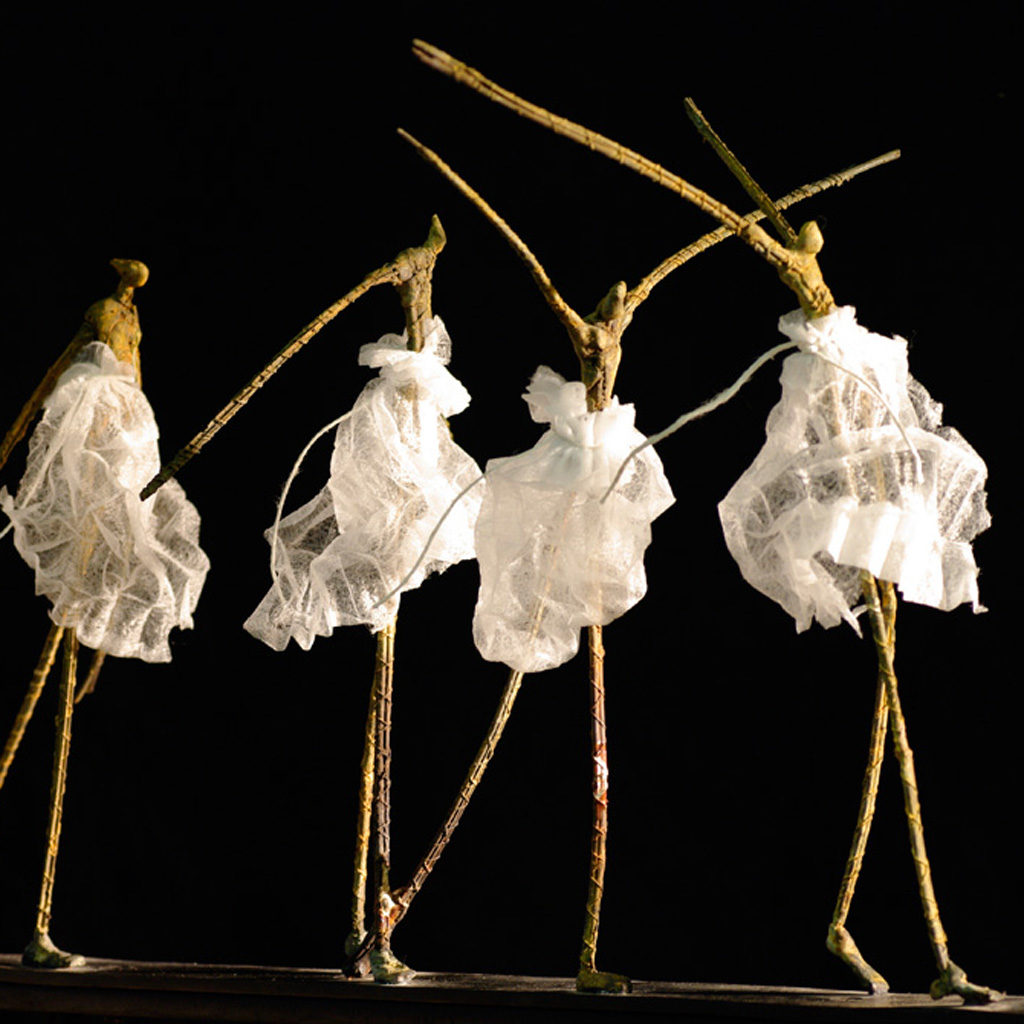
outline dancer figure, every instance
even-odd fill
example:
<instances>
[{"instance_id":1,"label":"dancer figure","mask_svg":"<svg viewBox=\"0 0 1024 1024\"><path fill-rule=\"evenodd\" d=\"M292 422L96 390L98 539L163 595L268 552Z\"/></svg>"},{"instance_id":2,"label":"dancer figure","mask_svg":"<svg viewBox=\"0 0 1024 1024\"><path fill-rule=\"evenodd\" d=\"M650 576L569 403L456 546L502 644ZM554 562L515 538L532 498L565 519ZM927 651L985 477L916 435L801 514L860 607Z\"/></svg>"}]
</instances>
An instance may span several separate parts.
<instances>
[{"instance_id":1,"label":"dancer figure","mask_svg":"<svg viewBox=\"0 0 1024 1024\"><path fill-rule=\"evenodd\" d=\"M132 295L148 279L148 269L139 261L113 260L121 279L114 294L88 308L82 328L26 404L2 446L4 460L23 435L41 406L44 413L30 440L27 466L15 496L0 490L0 506L12 521L16 548L36 574L36 592L50 598L52 627L0 761L0 784L7 773L63 639L64 649L45 862L35 930L22 958L27 965L55 968L79 965L83 958L57 949L49 937L53 888L69 750L79 642L95 650L93 667L79 695L93 688L104 654L158 663L172 658L167 638L172 628L189 628L210 563L198 545L199 516L178 484L143 503L138 491L159 467L157 422L139 384L140 325Z\"/></svg>"}]
</instances>

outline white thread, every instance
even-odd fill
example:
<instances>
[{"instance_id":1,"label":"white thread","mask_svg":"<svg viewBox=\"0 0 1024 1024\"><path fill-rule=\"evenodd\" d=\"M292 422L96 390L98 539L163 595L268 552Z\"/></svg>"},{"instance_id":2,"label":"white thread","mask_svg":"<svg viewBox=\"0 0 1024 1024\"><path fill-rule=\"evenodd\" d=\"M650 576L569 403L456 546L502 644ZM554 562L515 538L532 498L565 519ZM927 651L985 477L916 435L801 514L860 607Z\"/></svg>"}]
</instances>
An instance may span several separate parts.
<instances>
[{"instance_id":1,"label":"white thread","mask_svg":"<svg viewBox=\"0 0 1024 1024\"><path fill-rule=\"evenodd\" d=\"M812 347L809 351L824 362L836 368L852 377L865 387L872 395L878 399L894 422L903 440L908 447L914 460L915 472L915 484L919 485L923 483L923 473L922 462L918 450L909 437L899 419L881 392L874 387L870 382L860 375L839 363L828 358Z\"/></svg>"},{"instance_id":2,"label":"white thread","mask_svg":"<svg viewBox=\"0 0 1024 1024\"><path fill-rule=\"evenodd\" d=\"M816 620L827 629L845 620L857 630L854 606L862 597L857 569L896 584L905 600L945 610L970 602L978 612L977 568L969 542L991 522L984 503L985 464L956 432L940 427L941 408L908 374L906 340L873 334L856 323L854 307L843 307L821 320L808 320L799 310L781 317L779 327L807 357L786 360L781 397L768 416L765 442L754 460L717 506L726 543L745 580L792 615L799 632ZM912 451L915 473L908 465Z\"/></svg>"},{"instance_id":3,"label":"white thread","mask_svg":"<svg viewBox=\"0 0 1024 1024\"><path fill-rule=\"evenodd\" d=\"M690 422L703 416L731 400L761 367L779 354L792 348L799 348L812 354L827 364L854 378L879 400L895 424L914 461L916 485L923 483L923 468L919 453L896 414L880 391L862 376L845 366L823 355L816 346L791 341L778 345L764 353L749 366L733 384L702 405L681 415L667 428L649 437L629 453L617 471L610 485L602 497L601 502L605 501L617 485L630 461L645 448L663 440Z\"/></svg>"},{"instance_id":4,"label":"white thread","mask_svg":"<svg viewBox=\"0 0 1024 1024\"><path fill-rule=\"evenodd\" d=\"M387 594L375 603L371 608L377 608L387 603L390 599L403 590L406 584L413 576L419 568L428 554L430 547L448 516L467 493L485 478L486 473L480 475L465 487L460 492L451 502L430 533L424 547L413 566L395 587Z\"/></svg>"},{"instance_id":5,"label":"white thread","mask_svg":"<svg viewBox=\"0 0 1024 1024\"><path fill-rule=\"evenodd\" d=\"M644 449L666 438L694 419L699 418L731 400L738 392L761 367L779 354L792 348L798 347L798 343L790 341L777 346L764 353L748 367L732 385L720 392L707 402L677 418L669 427L649 437L641 444L631 450L620 466L608 488L600 500L604 502L617 485L630 461Z\"/></svg>"},{"instance_id":6,"label":"white thread","mask_svg":"<svg viewBox=\"0 0 1024 1024\"><path fill-rule=\"evenodd\" d=\"M276 559L278 544L279 528L286 499L291 485L294 480L305 457L317 441L330 430L335 427L351 413L346 413L329 423L319 430L301 451L287 479L277 506L276 514L272 530L271 545L270 570L274 587L282 603L287 603L279 583L279 576L276 571Z\"/></svg>"}]
</instances>

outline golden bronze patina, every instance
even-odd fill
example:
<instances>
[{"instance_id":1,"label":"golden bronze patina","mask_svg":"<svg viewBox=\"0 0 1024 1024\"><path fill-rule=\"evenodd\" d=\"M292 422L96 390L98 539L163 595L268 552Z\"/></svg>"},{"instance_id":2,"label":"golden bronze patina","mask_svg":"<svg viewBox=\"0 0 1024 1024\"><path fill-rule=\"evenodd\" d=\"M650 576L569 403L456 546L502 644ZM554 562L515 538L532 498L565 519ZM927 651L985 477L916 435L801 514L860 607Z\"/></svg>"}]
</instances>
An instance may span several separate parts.
<instances>
[{"instance_id":1,"label":"golden bronze patina","mask_svg":"<svg viewBox=\"0 0 1024 1024\"><path fill-rule=\"evenodd\" d=\"M55 660L62 639L64 650L49 808L46 853L34 933L22 956L25 965L46 968L61 968L80 965L85 959L58 949L49 937L54 883L68 765L73 705L94 688L106 654L95 650L87 678L76 698L78 641L75 629L56 623L51 625L35 670L0 757L0 788L6 777ZM5 463L66 370L84 346L95 341L108 345L118 359L134 367L137 383L140 379L139 348L142 335L137 309L134 304L134 291L148 281L149 271L144 263L134 260L115 259L110 261L120 278L113 294L92 304L85 313L82 324L69 345L44 375L0 445L0 467Z\"/></svg>"},{"instance_id":2,"label":"golden bronze patina","mask_svg":"<svg viewBox=\"0 0 1024 1024\"><path fill-rule=\"evenodd\" d=\"M290 358L298 352L328 323L371 288L380 284L392 284L397 290L404 310L410 349L418 351L423 345L423 324L431 315L431 284L433 268L446 240L440 221L435 215L431 220L427 238L423 244L403 250L392 260L371 272L357 285L301 329L258 373L254 375L199 433L178 452L143 489L140 496L144 499L151 495L195 456L216 434Z\"/></svg>"},{"instance_id":3,"label":"golden bronze patina","mask_svg":"<svg viewBox=\"0 0 1024 1024\"><path fill-rule=\"evenodd\" d=\"M775 269L784 283L793 291L808 319L829 315L836 307L817 260L824 239L815 221L806 222L796 234L741 163L715 133L691 99L686 103L689 116L781 235L783 242L776 241L750 217L744 218L702 190L623 145L520 98L433 45L415 39L412 50L418 59L507 108L614 160L678 194L719 221L723 228L741 238ZM863 588L879 660L879 682L869 756L856 832L833 921L828 934L828 948L846 962L869 992L887 991L885 980L864 960L844 925L859 869L875 803L881 748L890 716L893 723L893 742L903 785L905 809L924 914L940 976L930 990L935 999L954 992L970 1003L985 1003L1000 997L999 992L969 983L963 971L949 959L946 937L939 919L925 848L913 759L898 698L893 662L896 600L892 585L863 573Z\"/></svg>"},{"instance_id":4,"label":"golden bronze patina","mask_svg":"<svg viewBox=\"0 0 1024 1024\"><path fill-rule=\"evenodd\" d=\"M109 262L119 272L119 283L113 294L92 304L85 312L82 324L64 351L46 372L0 444L0 469L4 466L16 446L24 437L29 427L61 375L71 364L80 349L91 342L100 341L108 345L121 361L127 362L136 369L137 380L141 383L138 352L141 334L137 310L133 301L135 289L145 284L149 274L148 267L139 261L114 259Z\"/></svg>"},{"instance_id":5,"label":"golden bronze patina","mask_svg":"<svg viewBox=\"0 0 1024 1024\"><path fill-rule=\"evenodd\" d=\"M743 218L732 216L738 230L723 226L666 258L632 290L621 280L612 286L591 314L581 317L561 296L538 259L502 217L437 154L400 128L399 134L479 208L525 264L551 310L566 329L578 359L589 410L605 408L611 400L621 356L621 339L638 306L667 274L716 243L744 231L771 213L763 208ZM589 883L583 943L576 986L583 991L627 992L632 984L625 976L596 969L596 945L606 859L608 773L602 626L589 627L592 740L594 796ZM523 676L512 671L488 733L452 810L456 820L445 825L415 878L422 878L425 864L436 862L438 844L447 841L497 745ZM591 141L604 138L523 100L488 81L489 94L500 92L501 102L548 126L558 124L574 137ZM772 208L774 212L899 156L894 152L790 193ZM812 282L816 264L812 254L799 253L777 262L790 273ZM462 81L472 82L474 88L487 79L461 64ZM401 893L402 914L418 889L409 888ZM422 47L436 56L441 52L418 42L413 48ZM622 148L604 140L611 148Z\"/></svg>"}]
</instances>

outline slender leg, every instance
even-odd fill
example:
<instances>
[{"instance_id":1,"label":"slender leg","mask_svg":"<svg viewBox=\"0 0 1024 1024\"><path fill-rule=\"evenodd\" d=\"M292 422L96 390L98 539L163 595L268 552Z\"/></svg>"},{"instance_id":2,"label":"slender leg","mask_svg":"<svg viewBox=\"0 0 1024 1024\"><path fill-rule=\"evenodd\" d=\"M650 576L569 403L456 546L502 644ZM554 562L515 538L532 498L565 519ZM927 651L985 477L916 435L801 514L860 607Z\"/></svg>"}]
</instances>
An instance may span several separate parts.
<instances>
[{"instance_id":1,"label":"slender leg","mask_svg":"<svg viewBox=\"0 0 1024 1024\"><path fill-rule=\"evenodd\" d=\"M390 896L395 903L391 913L391 932L405 915L415 897L422 888L452 837L497 747L521 686L524 673L511 670L487 733L479 748L444 822L437 832L430 848L416 867L410 883L392 890ZM366 935L355 953L345 947L351 962L357 963L371 948L372 936Z\"/></svg>"},{"instance_id":2,"label":"slender leg","mask_svg":"<svg viewBox=\"0 0 1024 1024\"><path fill-rule=\"evenodd\" d=\"M89 669L85 679L81 686L79 687L74 699L76 705L86 696L94 691L96 686L101 669L106 657L106 652L97 649L93 654Z\"/></svg>"},{"instance_id":3,"label":"slender leg","mask_svg":"<svg viewBox=\"0 0 1024 1024\"><path fill-rule=\"evenodd\" d=\"M374 682L376 709L375 775L373 824L374 864L374 892L376 896L372 927L372 947L370 951L370 965L375 980L384 983L402 983L412 977L414 972L399 961L391 951L391 932L397 907L390 894L390 765L391 757L390 736L394 662L395 619L377 633L377 655Z\"/></svg>"},{"instance_id":4,"label":"slender leg","mask_svg":"<svg viewBox=\"0 0 1024 1024\"><path fill-rule=\"evenodd\" d=\"M940 976L931 986L931 996L937 999L948 994L959 994L967 1003L986 1003L999 998L1001 993L968 982L965 972L950 960L948 949L948 941L941 923L925 846L920 804L912 754L897 688L892 645L878 641L888 633L883 609L886 604L895 607L896 598L892 583L881 580L876 588L873 579L865 588L868 610L879 653L881 674L884 678L892 722L893 747L898 762L915 869L928 932Z\"/></svg>"},{"instance_id":5,"label":"slender leg","mask_svg":"<svg viewBox=\"0 0 1024 1024\"><path fill-rule=\"evenodd\" d=\"M888 721L888 705L884 681L880 680L877 686L875 708L870 741L868 762L864 777L857 823L840 890L826 942L827 948L848 965L870 994L883 994L889 990L888 982L865 961L845 926L856 883L858 879L874 813Z\"/></svg>"},{"instance_id":6,"label":"slender leg","mask_svg":"<svg viewBox=\"0 0 1024 1024\"><path fill-rule=\"evenodd\" d=\"M399 897L400 908L395 923L402 918L415 895L419 892L449 842L485 771L494 754L510 715L523 679L523 672L511 670L487 734L481 744L444 823L438 832L430 849L418 865L409 884L396 891L394 895Z\"/></svg>"},{"instance_id":7,"label":"slender leg","mask_svg":"<svg viewBox=\"0 0 1024 1024\"><path fill-rule=\"evenodd\" d=\"M30 683L0 757L0 789L3 784L52 667L64 632L64 627L52 623Z\"/></svg>"},{"instance_id":8,"label":"slender leg","mask_svg":"<svg viewBox=\"0 0 1024 1024\"><path fill-rule=\"evenodd\" d=\"M879 670L867 765L864 777L857 823L840 890L826 942L827 948L847 964L870 994L882 994L890 989L883 977L866 962L845 926L862 863L874 814L888 722L889 709L886 685L880 653L879 658ZM890 656L893 649L896 605L886 600L883 593L882 611L886 637L884 645Z\"/></svg>"},{"instance_id":9,"label":"slender leg","mask_svg":"<svg viewBox=\"0 0 1024 1024\"><path fill-rule=\"evenodd\" d=\"M612 992L618 993L631 991L631 981L624 976L596 970L596 951L600 910L605 872L608 817L608 782L609 778L605 710L604 663L604 651L601 626L593 626L588 628L588 644L591 696L591 732L594 775L593 792L593 822L591 836L590 875L580 965L575 987L579 991Z\"/></svg>"},{"instance_id":10,"label":"slender leg","mask_svg":"<svg viewBox=\"0 0 1024 1024\"><path fill-rule=\"evenodd\" d=\"M362 955L367 936L365 921L366 890L368 878L368 861L373 805L378 686L375 673L374 683L371 688L364 738L360 780L353 879L353 892L351 929L343 947L347 958L346 973L362 976L369 972L368 960Z\"/></svg>"},{"instance_id":11,"label":"slender leg","mask_svg":"<svg viewBox=\"0 0 1024 1024\"><path fill-rule=\"evenodd\" d=\"M74 967L84 964L84 958L78 955L65 953L56 948L49 937L54 879L61 825L63 800L66 784L77 661L78 638L72 628L65 632L63 668L60 685L47 840L47 845L37 917L34 933L22 956L24 965L48 968Z\"/></svg>"},{"instance_id":12,"label":"slender leg","mask_svg":"<svg viewBox=\"0 0 1024 1024\"><path fill-rule=\"evenodd\" d=\"M387 895L393 904L390 908L390 932L403 917L435 866L455 831L498 745L520 689L523 678L523 672L511 670L487 733L478 750L445 821L437 832L430 848L418 864L409 884L391 890ZM356 952L350 952L346 972L352 974L361 974L361 963L375 945L375 933L370 933L363 941ZM545 581L533 612L531 637L535 638L545 613L545 601L551 586L550 572ZM566 503L558 539L562 538L572 507L571 497ZM559 543L555 542L554 560L558 557Z\"/></svg>"},{"instance_id":13,"label":"slender leg","mask_svg":"<svg viewBox=\"0 0 1024 1024\"><path fill-rule=\"evenodd\" d=\"M434 867L459 823L495 751L511 713L523 679L523 672L511 670L499 703L486 736L481 745L444 823L438 832L430 849L418 866L411 882L400 890L402 910L399 915L400 919Z\"/></svg>"}]
</instances>

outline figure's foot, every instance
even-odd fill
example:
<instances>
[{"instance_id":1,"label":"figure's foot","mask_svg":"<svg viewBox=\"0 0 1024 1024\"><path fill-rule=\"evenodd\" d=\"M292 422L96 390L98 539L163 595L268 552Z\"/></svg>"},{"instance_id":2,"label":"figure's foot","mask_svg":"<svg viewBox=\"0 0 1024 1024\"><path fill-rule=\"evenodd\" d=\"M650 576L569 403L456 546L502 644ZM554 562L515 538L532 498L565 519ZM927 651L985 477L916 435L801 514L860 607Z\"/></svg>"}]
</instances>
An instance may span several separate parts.
<instances>
[{"instance_id":1,"label":"figure's foot","mask_svg":"<svg viewBox=\"0 0 1024 1024\"><path fill-rule=\"evenodd\" d=\"M866 991L873 995L889 993L889 985L881 975L866 962L846 928L833 925L829 929L826 945L828 950L845 962L857 977Z\"/></svg>"},{"instance_id":2,"label":"figure's foot","mask_svg":"<svg viewBox=\"0 0 1024 1024\"><path fill-rule=\"evenodd\" d=\"M384 984L404 984L414 977L416 972L398 960L390 950L384 950L372 949L369 953L370 968L375 981Z\"/></svg>"},{"instance_id":3,"label":"figure's foot","mask_svg":"<svg viewBox=\"0 0 1024 1024\"><path fill-rule=\"evenodd\" d=\"M946 995L953 994L960 995L966 1004L986 1004L1004 998L1004 993L969 982L963 969L951 962L931 985L930 994L933 999L940 999Z\"/></svg>"},{"instance_id":4,"label":"figure's foot","mask_svg":"<svg viewBox=\"0 0 1024 1024\"><path fill-rule=\"evenodd\" d=\"M84 965L86 961L84 957L80 955L63 952L54 945L48 934L35 933L32 939L22 954L22 963L26 966L48 969L57 969L78 967Z\"/></svg>"},{"instance_id":5,"label":"figure's foot","mask_svg":"<svg viewBox=\"0 0 1024 1024\"><path fill-rule=\"evenodd\" d=\"M581 968L576 979L576 991L581 992L612 993L619 994L632 992L632 984L630 979L623 975L613 973Z\"/></svg>"},{"instance_id":6,"label":"figure's foot","mask_svg":"<svg viewBox=\"0 0 1024 1024\"><path fill-rule=\"evenodd\" d=\"M366 938L367 933L364 931L356 931L354 930L349 933L344 942L344 952L347 958L353 957L358 953Z\"/></svg>"},{"instance_id":7,"label":"figure's foot","mask_svg":"<svg viewBox=\"0 0 1024 1024\"><path fill-rule=\"evenodd\" d=\"M345 960L341 969L346 976L352 978L364 978L369 976L371 972L371 967L367 941L367 935L365 931L361 932L353 931L346 937L344 944Z\"/></svg>"}]
</instances>

